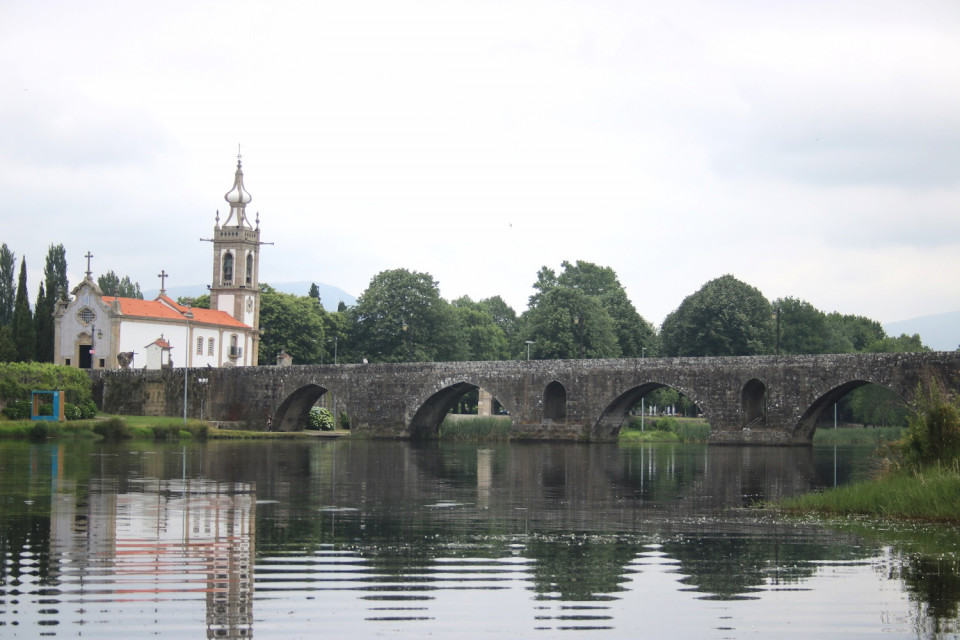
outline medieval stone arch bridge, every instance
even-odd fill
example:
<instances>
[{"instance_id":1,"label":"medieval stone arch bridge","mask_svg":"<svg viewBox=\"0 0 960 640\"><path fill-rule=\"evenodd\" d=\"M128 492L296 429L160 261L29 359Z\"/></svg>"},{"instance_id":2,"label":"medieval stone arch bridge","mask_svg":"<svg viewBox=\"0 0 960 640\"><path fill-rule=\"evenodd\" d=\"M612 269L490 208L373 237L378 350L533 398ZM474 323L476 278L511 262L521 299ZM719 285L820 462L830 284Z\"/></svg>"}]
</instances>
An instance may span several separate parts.
<instances>
[{"instance_id":1,"label":"medieval stone arch bridge","mask_svg":"<svg viewBox=\"0 0 960 640\"><path fill-rule=\"evenodd\" d=\"M711 443L804 444L811 442L818 418L846 393L869 382L882 386L911 401L919 382L935 378L952 390L960 390L960 351L915 354L866 354L738 357L565 360L253 367L225 369L189 369L186 374L188 415L213 420L245 422L248 428L265 428L269 416L275 430L302 429L309 410L321 397L336 414L347 412L353 430L373 437L414 438L434 435L447 412L462 395L478 387L490 393L512 418L512 438L561 439L601 442L615 439L629 412L645 394L661 386L673 387L695 402L711 427ZM104 411L124 414L183 415L184 369L154 370L103 370L94 372L95 395Z\"/></svg>"}]
</instances>

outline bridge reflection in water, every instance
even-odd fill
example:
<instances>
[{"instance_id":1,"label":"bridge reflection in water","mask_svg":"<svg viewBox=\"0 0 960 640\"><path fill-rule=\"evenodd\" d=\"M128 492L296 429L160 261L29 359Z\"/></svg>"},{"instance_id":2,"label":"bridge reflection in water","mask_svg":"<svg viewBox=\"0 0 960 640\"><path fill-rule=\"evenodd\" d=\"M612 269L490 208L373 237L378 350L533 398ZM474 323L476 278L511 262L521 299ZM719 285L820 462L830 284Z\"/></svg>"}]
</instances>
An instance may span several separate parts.
<instances>
[{"instance_id":1,"label":"bridge reflection in water","mask_svg":"<svg viewBox=\"0 0 960 640\"><path fill-rule=\"evenodd\" d=\"M755 503L846 481L867 463L864 450L682 446L615 447L541 443L487 447L369 441L214 443L202 446L66 447L0 445L2 495L17 496L29 485L31 499L9 501L0 513L0 548L7 549L0 599L18 604L0 611L0 625L17 624L28 633L54 624L63 635L104 630L175 637L301 637L321 628L332 635L387 633L392 636L522 634L538 630L581 629L633 635L642 630L695 638L724 627L726 637L756 634L776 635L785 624L815 635L843 625L905 637L918 628L957 623L957 555L910 559L879 543L746 508ZM937 601L931 604L931 580L938 580Z\"/></svg>"}]
</instances>

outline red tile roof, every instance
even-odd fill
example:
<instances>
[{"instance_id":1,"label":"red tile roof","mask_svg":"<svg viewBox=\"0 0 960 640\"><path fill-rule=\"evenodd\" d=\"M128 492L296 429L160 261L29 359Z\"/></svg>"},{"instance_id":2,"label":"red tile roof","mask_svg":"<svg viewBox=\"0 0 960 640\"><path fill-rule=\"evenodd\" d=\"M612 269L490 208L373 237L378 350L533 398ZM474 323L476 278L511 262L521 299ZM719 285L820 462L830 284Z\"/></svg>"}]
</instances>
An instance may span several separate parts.
<instances>
[{"instance_id":1,"label":"red tile roof","mask_svg":"<svg viewBox=\"0 0 960 640\"><path fill-rule=\"evenodd\" d=\"M166 296L161 296L154 300L143 300L123 297L103 296L103 302L113 307L114 301L118 302L121 315L127 317L180 320L186 321L185 314L189 307L179 304ZM250 329L250 327L223 311L197 308L189 308L193 314L192 323Z\"/></svg>"}]
</instances>

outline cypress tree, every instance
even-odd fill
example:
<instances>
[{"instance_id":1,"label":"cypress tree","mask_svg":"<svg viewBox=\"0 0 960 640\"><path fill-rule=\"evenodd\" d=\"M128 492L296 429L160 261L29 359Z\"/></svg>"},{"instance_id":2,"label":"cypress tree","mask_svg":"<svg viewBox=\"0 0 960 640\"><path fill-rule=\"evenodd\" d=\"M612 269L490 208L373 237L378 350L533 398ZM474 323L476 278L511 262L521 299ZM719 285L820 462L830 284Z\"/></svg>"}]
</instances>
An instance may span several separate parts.
<instances>
[{"instance_id":1,"label":"cypress tree","mask_svg":"<svg viewBox=\"0 0 960 640\"><path fill-rule=\"evenodd\" d=\"M54 301L51 296L46 294L43 281L41 282L36 302L34 306L34 323L36 340L35 357L38 362L52 362L53 351L54 325L52 316Z\"/></svg>"},{"instance_id":2,"label":"cypress tree","mask_svg":"<svg viewBox=\"0 0 960 640\"><path fill-rule=\"evenodd\" d=\"M15 254L10 251L5 242L0 247L0 326L8 326L12 320L16 293L15 282Z\"/></svg>"},{"instance_id":3,"label":"cypress tree","mask_svg":"<svg viewBox=\"0 0 960 640\"><path fill-rule=\"evenodd\" d=\"M11 326L17 361L26 362L33 361L35 356L36 338L34 323L27 296L28 292L25 258L22 258Z\"/></svg>"}]
</instances>

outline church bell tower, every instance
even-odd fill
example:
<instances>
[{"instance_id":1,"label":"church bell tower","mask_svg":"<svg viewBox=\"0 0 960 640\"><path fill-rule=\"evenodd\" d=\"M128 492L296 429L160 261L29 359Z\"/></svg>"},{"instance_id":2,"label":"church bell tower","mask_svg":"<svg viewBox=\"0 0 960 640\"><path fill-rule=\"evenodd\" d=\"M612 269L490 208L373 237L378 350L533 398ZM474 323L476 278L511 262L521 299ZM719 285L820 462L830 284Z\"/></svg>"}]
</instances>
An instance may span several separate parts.
<instances>
[{"instance_id":1,"label":"church bell tower","mask_svg":"<svg viewBox=\"0 0 960 640\"><path fill-rule=\"evenodd\" d=\"M225 312L254 329L254 334L249 361L255 366L258 360L260 299L258 272L259 268L260 230L258 213L253 227L249 222L244 208L253 200L244 187L241 162L239 154L233 187L223 196L230 207L229 215L221 227L219 212L217 212L213 238L213 274L210 289L210 308ZM240 356L233 349L231 345L231 358Z\"/></svg>"}]
</instances>

